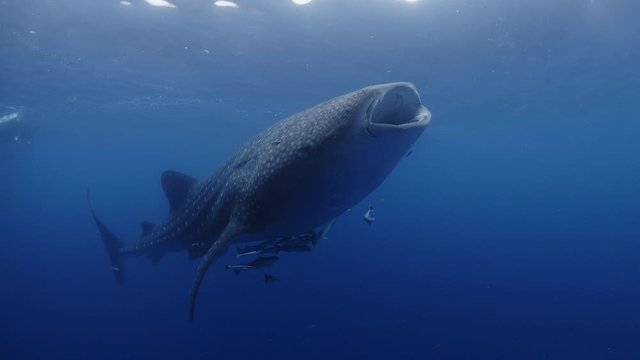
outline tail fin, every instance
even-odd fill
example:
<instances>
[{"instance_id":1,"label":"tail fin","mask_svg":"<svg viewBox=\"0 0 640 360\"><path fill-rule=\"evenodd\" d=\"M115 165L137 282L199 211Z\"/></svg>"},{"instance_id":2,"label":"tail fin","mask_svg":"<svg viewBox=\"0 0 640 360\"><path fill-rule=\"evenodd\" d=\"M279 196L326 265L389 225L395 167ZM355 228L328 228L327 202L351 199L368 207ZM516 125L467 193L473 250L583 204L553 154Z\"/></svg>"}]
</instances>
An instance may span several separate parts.
<instances>
[{"instance_id":1,"label":"tail fin","mask_svg":"<svg viewBox=\"0 0 640 360\"><path fill-rule=\"evenodd\" d=\"M97 216L92 205L89 191L87 191L87 199L91 213L95 221L111 262L111 266L118 285L122 286L124 283L124 277L123 268L124 260L121 252L120 251L124 244L118 237L111 232Z\"/></svg>"}]
</instances>

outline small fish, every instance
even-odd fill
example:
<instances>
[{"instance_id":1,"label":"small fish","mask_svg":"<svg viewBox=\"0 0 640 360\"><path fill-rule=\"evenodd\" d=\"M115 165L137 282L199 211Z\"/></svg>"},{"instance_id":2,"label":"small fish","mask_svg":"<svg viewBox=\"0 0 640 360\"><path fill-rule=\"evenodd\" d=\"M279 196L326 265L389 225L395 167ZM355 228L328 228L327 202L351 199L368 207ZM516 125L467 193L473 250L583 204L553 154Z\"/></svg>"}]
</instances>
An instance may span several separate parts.
<instances>
[{"instance_id":1,"label":"small fish","mask_svg":"<svg viewBox=\"0 0 640 360\"><path fill-rule=\"evenodd\" d=\"M265 274L264 276L264 280L265 284L267 284L271 282L279 281L280 279L273 275L269 274Z\"/></svg>"},{"instance_id":2,"label":"small fish","mask_svg":"<svg viewBox=\"0 0 640 360\"><path fill-rule=\"evenodd\" d=\"M304 252L312 250L309 244L310 243L314 245L317 244L318 240L325 237L330 227L336 219L324 226L320 232L311 231L288 237L284 237L266 240L255 245L240 247L236 249L236 256L237 258L250 255L256 255L283 252Z\"/></svg>"},{"instance_id":3,"label":"small fish","mask_svg":"<svg viewBox=\"0 0 640 360\"><path fill-rule=\"evenodd\" d=\"M374 218L373 213L374 211L373 206L369 206L369 208L365 213L363 216L363 220L369 224L370 225L374 223L375 221L375 216Z\"/></svg>"},{"instance_id":4,"label":"small fish","mask_svg":"<svg viewBox=\"0 0 640 360\"><path fill-rule=\"evenodd\" d=\"M227 265L226 264L225 269L229 270L229 269L233 270L236 275L243 271L254 269L254 267L247 264L238 264L234 265Z\"/></svg>"},{"instance_id":5,"label":"small fish","mask_svg":"<svg viewBox=\"0 0 640 360\"><path fill-rule=\"evenodd\" d=\"M236 258L239 258L244 256L253 255L258 255L263 253L263 250L242 250L238 249L236 253Z\"/></svg>"},{"instance_id":6,"label":"small fish","mask_svg":"<svg viewBox=\"0 0 640 360\"><path fill-rule=\"evenodd\" d=\"M278 256L266 256L264 257L259 257L249 263L245 264L227 265L224 268L233 270L236 275L243 271L249 270L253 270L268 266L271 266L274 262L278 260Z\"/></svg>"},{"instance_id":7,"label":"small fish","mask_svg":"<svg viewBox=\"0 0 640 360\"><path fill-rule=\"evenodd\" d=\"M274 239L270 239L251 246L248 245L240 248L237 248L236 253L236 257L240 257L250 255L258 255L262 253L265 249L274 244L278 242L281 239L278 238Z\"/></svg>"},{"instance_id":8,"label":"small fish","mask_svg":"<svg viewBox=\"0 0 640 360\"><path fill-rule=\"evenodd\" d=\"M293 242L291 243L286 243L280 244L264 249L261 253L269 253L290 252L304 252L312 250L307 244L301 243L297 243Z\"/></svg>"}]
</instances>

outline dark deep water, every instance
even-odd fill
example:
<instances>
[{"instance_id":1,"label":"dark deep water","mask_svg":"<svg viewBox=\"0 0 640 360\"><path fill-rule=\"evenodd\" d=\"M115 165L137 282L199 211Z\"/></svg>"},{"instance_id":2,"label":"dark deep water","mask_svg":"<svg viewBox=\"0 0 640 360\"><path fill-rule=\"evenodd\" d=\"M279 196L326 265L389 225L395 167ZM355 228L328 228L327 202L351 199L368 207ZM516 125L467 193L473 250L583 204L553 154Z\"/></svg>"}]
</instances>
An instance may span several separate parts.
<instances>
[{"instance_id":1,"label":"dark deep water","mask_svg":"<svg viewBox=\"0 0 640 360\"><path fill-rule=\"evenodd\" d=\"M39 126L32 145L0 143L0 359L630 359L640 359L640 68L640 26L637 1L518 1L424 0L414 4L390 0L316 0L304 7L285 1L237 1L239 8L214 7L212 1L174 0L175 8L154 7L138 0L128 6L115 1L35 1L0 0L0 106L18 108ZM259 271L235 276L221 267L232 260L230 254L212 266L201 291L196 322L187 322L187 296L197 262L188 262L184 253L169 254L155 267L141 257L128 262L126 287L117 288L84 198L89 187L102 218L122 239L137 239L140 220L161 220L168 210L158 179L163 169L174 169L200 177L207 176L247 139L277 120L326 99L366 85L391 81L413 81L433 114L432 123L406 159L377 191L339 219L329 235L312 253L285 255L269 271L283 280L266 287ZM375 206L377 222L370 227L360 219L369 204Z\"/></svg>"}]
</instances>

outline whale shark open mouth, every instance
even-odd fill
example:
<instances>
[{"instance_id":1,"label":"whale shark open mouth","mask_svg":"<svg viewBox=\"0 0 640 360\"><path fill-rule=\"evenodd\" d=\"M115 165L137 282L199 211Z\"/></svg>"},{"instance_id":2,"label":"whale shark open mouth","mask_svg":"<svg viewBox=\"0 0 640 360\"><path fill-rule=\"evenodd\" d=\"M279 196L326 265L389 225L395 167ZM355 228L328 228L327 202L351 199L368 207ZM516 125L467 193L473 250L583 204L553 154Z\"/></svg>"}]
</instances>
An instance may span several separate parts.
<instances>
[{"instance_id":1,"label":"whale shark open mouth","mask_svg":"<svg viewBox=\"0 0 640 360\"><path fill-rule=\"evenodd\" d=\"M429 122L431 115L429 111L422 105L418 94L415 88L408 84L401 83L391 87L372 102L367 111L367 117L370 128L408 128L414 126L424 126Z\"/></svg>"}]
</instances>

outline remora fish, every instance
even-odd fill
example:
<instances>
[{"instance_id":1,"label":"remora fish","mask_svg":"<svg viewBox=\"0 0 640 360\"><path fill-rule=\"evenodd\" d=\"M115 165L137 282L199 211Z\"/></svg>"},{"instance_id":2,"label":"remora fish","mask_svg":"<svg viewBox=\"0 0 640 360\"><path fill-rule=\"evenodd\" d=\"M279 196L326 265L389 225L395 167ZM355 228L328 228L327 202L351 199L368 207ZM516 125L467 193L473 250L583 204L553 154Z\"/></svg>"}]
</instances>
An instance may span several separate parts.
<instances>
[{"instance_id":1,"label":"remora fish","mask_svg":"<svg viewBox=\"0 0 640 360\"><path fill-rule=\"evenodd\" d=\"M259 257L247 264L226 265L225 268L228 269L232 269L237 275L242 271L259 269L263 267L270 266L276 261L278 260L278 256L267 256L263 257Z\"/></svg>"},{"instance_id":2,"label":"remora fish","mask_svg":"<svg viewBox=\"0 0 640 360\"><path fill-rule=\"evenodd\" d=\"M266 253L277 253L281 251L286 252L299 252L310 251L311 249L308 244L310 243L315 246L320 239L325 237L327 233L335 221L334 219L322 228L320 232L312 231L290 237L265 240L255 245L244 246L236 249L236 257L241 257L249 255L258 255Z\"/></svg>"},{"instance_id":3,"label":"remora fish","mask_svg":"<svg viewBox=\"0 0 640 360\"><path fill-rule=\"evenodd\" d=\"M373 213L374 211L373 206L369 206L368 210L367 210L363 216L363 220L366 222L370 225L374 223L375 221L375 216L374 218Z\"/></svg>"},{"instance_id":4,"label":"remora fish","mask_svg":"<svg viewBox=\"0 0 640 360\"><path fill-rule=\"evenodd\" d=\"M249 245L236 249L236 257L240 257L250 255L257 255L261 254L265 250L277 243L278 239L270 239L259 243L255 245Z\"/></svg>"},{"instance_id":5,"label":"remora fish","mask_svg":"<svg viewBox=\"0 0 640 360\"><path fill-rule=\"evenodd\" d=\"M280 121L248 142L210 177L201 181L174 171L168 171L162 174L162 185L170 204L171 215L157 226L147 223L143 223L143 236L134 244L126 245L111 232L91 210L110 258L115 277L122 283L124 278L123 264L126 255L145 255L156 261L167 250L190 250L192 243L206 244L203 260L198 267L191 289L189 301L189 318L193 319L197 294L208 268L227 248L231 242L292 236L327 224L360 201L381 184L424 130L431 118L430 112L422 105L415 86L410 83L391 83L367 87L330 100Z\"/></svg>"},{"instance_id":6,"label":"remora fish","mask_svg":"<svg viewBox=\"0 0 640 360\"><path fill-rule=\"evenodd\" d=\"M311 251L311 248L307 244L301 243L291 242L293 243L284 243L273 246L266 248L259 253L263 254L272 253L276 254L282 252L304 252Z\"/></svg>"}]
</instances>

